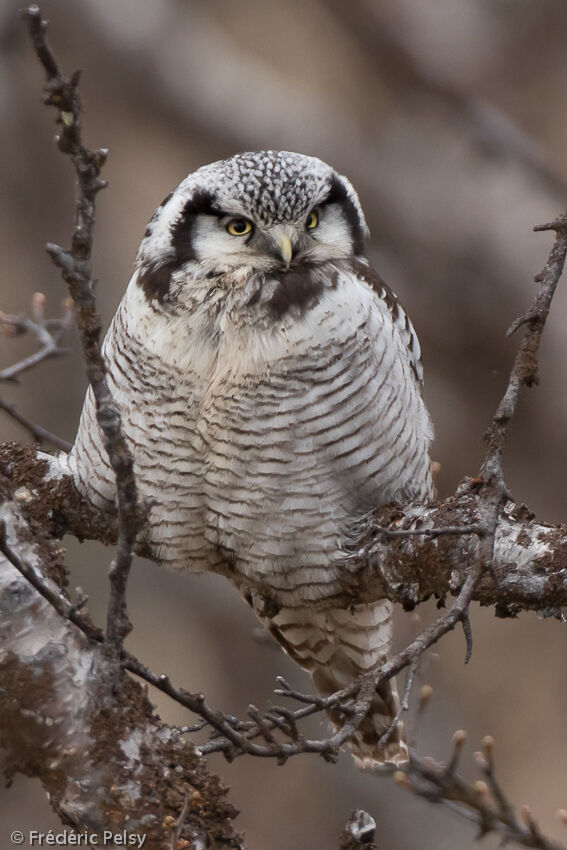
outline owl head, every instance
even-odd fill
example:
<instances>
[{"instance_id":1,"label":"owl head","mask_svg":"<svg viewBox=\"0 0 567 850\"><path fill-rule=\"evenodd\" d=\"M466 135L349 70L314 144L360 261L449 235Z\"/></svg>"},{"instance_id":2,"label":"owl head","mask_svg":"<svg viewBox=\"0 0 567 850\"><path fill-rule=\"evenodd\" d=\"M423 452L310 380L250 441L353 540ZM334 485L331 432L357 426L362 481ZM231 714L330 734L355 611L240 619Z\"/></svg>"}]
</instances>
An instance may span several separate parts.
<instances>
[{"instance_id":1,"label":"owl head","mask_svg":"<svg viewBox=\"0 0 567 850\"><path fill-rule=\"evenodd\" d=\"M164 301L169 293L172 275L185 270L193 280L206 279L242 268L262 272L296 268L301 265L360 255L367 229L357 194L349 181L320 159L291 152L264 151L253 153L243 153L203 167L191 174L162 202L148 225L138 255L138 279L148 298Z\"/></svg>"}]
</instances>

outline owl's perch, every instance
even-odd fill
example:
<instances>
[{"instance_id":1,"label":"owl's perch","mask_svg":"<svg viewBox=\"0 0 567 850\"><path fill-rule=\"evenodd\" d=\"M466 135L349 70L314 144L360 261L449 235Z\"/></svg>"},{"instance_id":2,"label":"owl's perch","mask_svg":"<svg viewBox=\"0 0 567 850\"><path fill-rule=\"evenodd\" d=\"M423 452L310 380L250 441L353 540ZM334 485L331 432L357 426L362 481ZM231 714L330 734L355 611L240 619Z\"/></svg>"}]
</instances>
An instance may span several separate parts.
<instances>
[{"instance_id":1,"label":"owl's perch","mask_svg":"<svg viewBox=\"0 0 567 850\"><path fill-rule=\"evenodd\" d=\"M461 494L431 505L383 509L374 517L381 529L376 531L369 530L367 539L355 557L362 564L360 576L363 592L379 593L381 585L387 597L409 608L431 596L440 598L453 593L461 586L466 570L466 565L478 548L478 533L459 533L456 528L479 527L479 496L466 490ZM513 616L522 610L553 611L567 604L567 525L554 526L538 523L527 507L510 501L503 506L499 514L491 570L486 570L473 595L473 600L483 605L494 607L498 616ZM395 535L401 531L401 536L389 536L389 530Z\"/></svg>"},{"instance_id":2,"label":"owl's perch","mask_svg":"<svg viewBox=\"0 0 567 850\"><path fill-rule=\"evenodd\" d=\"M464 581L466 568L478 546L482 498L477 491L481 482L475 480L467 484L454 496L424 505L388 505L378 510L369 522L357 548L345 556L344 593L331 601L348 607L353 604L387 598L410 609L432 596L441 599L456 594ZM499 513L491 575L487 570L473 593L473 600L484 606L493 606L498 616L514 616L523 610L554 612L567 604L567 525L553 525L539 522L527 507L508 500ZM78 494L70 477L48 478L45 456L29 446L8 443L0 446L0 473L8 493L14 494L23 514L57 537L69 532L83 539L95 539L110 545L116 540L116 522L114 517L96 510ZM143 546L139 554L148 555Z\"/></svg>"},{"instance_id":3,"label":"owl's perch","mask_svg":"<svg viewBox=\"0 0 567 850\"><path fill-rule=\"evenodd\" d=\"M112 665L101 644L91 641L60 614L0 555L0 712L1 722L0 771L9 781L16 772L39 777L62 821L96 836L101 844L104 831L144 836L147 850L171 849L174 833L190 847L220 846L236 850L243 845L231 825L237 811L225 800L226 790L215 776L210 776L188 737L161 723L142 688L130 678L122 676L116 693ZM58 594L56 579L62 577L61 552L51 538L26 522L17 505L6 499L0 508L0 520L6 532L2 542L19 551L30 569L41 574L43 582ZM183 823L177 821L184 810Z\"/></svg>"}]
</instances>

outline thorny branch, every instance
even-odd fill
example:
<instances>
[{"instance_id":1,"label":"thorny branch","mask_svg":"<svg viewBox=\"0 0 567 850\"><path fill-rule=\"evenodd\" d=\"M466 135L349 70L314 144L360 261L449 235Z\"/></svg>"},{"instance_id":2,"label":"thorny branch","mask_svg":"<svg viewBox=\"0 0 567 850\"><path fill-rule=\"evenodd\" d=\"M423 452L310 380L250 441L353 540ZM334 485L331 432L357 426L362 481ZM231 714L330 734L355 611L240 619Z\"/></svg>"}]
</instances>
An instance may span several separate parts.
<instances>
[{"instance_id":1,"label":"thorny branch","mask_svg":"<svg viewBox=\"0 0 567 850\"><path fill-rule=\"evenodd\" d=\"M103 433L105 447L116 478L118 525L118 537L116 553L109 571L111 590L107 614L106 643L108 651L115 659L119 658L123 641L131 629L126 607L126 584L132 560L134 542L142 521L142 513L139 508L132 456L122 431L120 413L111 395L106 378L106 370L100 349L101 321L96 309L91 257L94 231L96 195L108 184L99 177L108 153L105 149L90 151L82 145L81 101L78 89L80 73L75 71L69 80L64 77L46 39L47 24L42 19L39 7L31 4L24 12L33 46L47 78L45 103L57 109L61 132L57 139L59 150L70 158L75 168L78 189L75 224L69 252L51 243L47 246L48 252L61 271L77 309L77 320L90 387L95 397L98 423Z\"/></svg>"}]
</instances>

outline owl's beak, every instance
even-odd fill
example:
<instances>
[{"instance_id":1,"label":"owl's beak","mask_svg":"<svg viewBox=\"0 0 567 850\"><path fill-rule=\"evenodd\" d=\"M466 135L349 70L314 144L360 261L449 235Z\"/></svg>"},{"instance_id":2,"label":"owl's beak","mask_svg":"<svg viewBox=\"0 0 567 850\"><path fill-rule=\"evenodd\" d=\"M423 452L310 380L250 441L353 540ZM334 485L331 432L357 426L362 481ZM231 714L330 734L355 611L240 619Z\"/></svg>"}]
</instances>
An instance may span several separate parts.
<instances>
[{"instance_id":1,"label":"owl's beak","mask_svg":"<svg viewBox=\"0 0 567 850\"><path fill-rule=\"evenodd\" d=\"M290 265L293 254L293 248L292 243L290 237L286 233L282 233L279 238L278 242L278 246L279 252L287 267Z\"/></svg>"}]
</instances>

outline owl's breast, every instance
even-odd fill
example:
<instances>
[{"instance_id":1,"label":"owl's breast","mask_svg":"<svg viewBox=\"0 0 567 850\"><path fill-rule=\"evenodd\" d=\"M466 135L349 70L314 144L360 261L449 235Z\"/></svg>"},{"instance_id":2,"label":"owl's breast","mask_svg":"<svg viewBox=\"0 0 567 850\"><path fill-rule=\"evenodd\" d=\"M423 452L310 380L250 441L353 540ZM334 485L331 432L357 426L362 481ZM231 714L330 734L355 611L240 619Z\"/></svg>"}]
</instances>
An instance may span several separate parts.
<instances>
[{"instance_id":1,"label":"owl's breast","mask_svg":"<svg viewBox=\"0 0 567 850\"><path fill-rule=\"evenodd\" d=\"M430 489L428 447L430 435L429 419L402 340L388 313L369 290L345 285L329 288L323 297L300 315L281 314L267 331L261 323L243 322L227 328L222 340L215 372L206 390L197 427L204 446L204 486L207 540L221 549L237 570L250 577L267 580L282 593L303 594L302 599L332 593L332 562L340 557L344 537L352 523L373 508L397 496L425 494Z\"/></svg>"},{"instance_id":2,"label":"owl's breast","mask_svg":"<svg viewBox=\"0 0 567 850\"><path fill-rule=\"evenodd\" d=\"M236 573L267 584L287 603L332 594L343 546L352 524L369 511L392 498L428 494L431 488L428 452L431 430L407 343L386 304L352 274L344 274L319 287L293 292L267 286L255 300L245 286L233 294L214 291L192 309L156 313L141 301L139 291L130 289L104 342L111 389L121 409L125 434L132 448L141 496L153 502L145 535L154 557L165 563L196 569L216 569L228 561ZM112 504L114 483L89 395L70 462L84 491L100 505Z\"/></svg>"}]
</instances>

